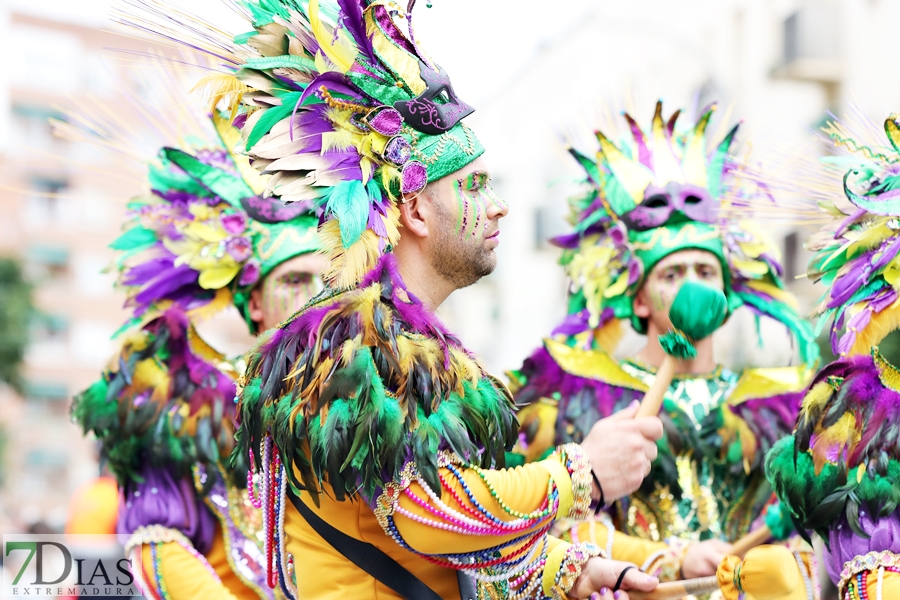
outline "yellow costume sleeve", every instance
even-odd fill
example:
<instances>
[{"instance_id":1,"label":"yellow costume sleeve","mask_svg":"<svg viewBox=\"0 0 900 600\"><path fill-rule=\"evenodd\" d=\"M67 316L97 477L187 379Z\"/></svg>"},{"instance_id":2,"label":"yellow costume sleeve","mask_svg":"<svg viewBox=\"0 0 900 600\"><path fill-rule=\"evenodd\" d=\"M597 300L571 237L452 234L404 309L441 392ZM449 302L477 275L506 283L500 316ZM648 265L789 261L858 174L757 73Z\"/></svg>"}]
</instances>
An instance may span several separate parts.
<instances>
[{"instance_id":1,"label":"yellow costume sleeve","mask_svg":"<svg viewBox=\"0 0 900 600\"><path fill-rule=\"evenodd\" d=\"M590 520L576 521L567 520L559 522L554 529L562 539L574 543L589 542L600 547L609 558L636 564L645 572L666 581L678 580L684 555L691 543L673 538L667 542L656 542L631 536L616 530L607 514L602 513Z\"/></svg>"},{"instance_id":2,"label":"yellow costume sleeve","mask_svg":"<svg viewBox=\"0 0 900 600\"><path fill-rule=\"evenodd\" d=\"M142 549L142 557L145 582L159 593L159 583L165 588L166 596L172 600L238 600L210 568L178 542L167 542L160 544L143 544ZM156 562L154 562L153 550L150 546L155 546ZM158 563L158 571L153 567Z\"/></svg>"},{"instance_id":3,"label":"yellow costume sleeve","mask_svg":"<svg viewBox=\"0 0 900 600\"><path fill-rule=\"evenodd\" d=\"M385 532L407 549L456 568L475 569L491 567L492 573L509 572L512 586L529 597L540 586L552 597L564 598L590 557L600 555L602 550L590 544L573 545L548 536L550 528L557 517L585 519L589 512L591 484L590 466L577 444L571 444L559 448L544 460L512 469L488 470L465 464L454 453L441 453L438 461L441 490L435 490L418 474L413 463L408 463L401 474L401 481L388 485L376 501L375 514Z\"/></svg>"}]
</instances>

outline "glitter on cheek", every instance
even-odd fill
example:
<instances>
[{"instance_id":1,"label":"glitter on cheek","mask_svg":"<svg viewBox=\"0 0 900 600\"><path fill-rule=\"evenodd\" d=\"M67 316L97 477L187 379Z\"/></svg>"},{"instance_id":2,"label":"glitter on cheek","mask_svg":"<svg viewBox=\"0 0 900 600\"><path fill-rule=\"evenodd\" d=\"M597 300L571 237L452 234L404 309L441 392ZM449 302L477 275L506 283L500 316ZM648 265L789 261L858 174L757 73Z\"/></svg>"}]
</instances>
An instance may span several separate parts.
<instances>
[{"instance_id":1,"label":"glitter on cheek","mask_svg":"<svg viewBox=\"0 0 900 600\"><path fill-rule=\"evenodd\" d=\"M464 233L466 215L466 209L463 189L464 181L462 180L457 180L454 190L457 203L457 213L456 233L458 237Z\"/></svg>"},{"instance_id":2,"label":"glitter on cheek","mask_svg":"<svg viewBox=\"0 0 900 600\"><path fill-rule=\"evenodd\" d=\"M474 237L478 231L478 226L482 219L481 216L484 203L484 199L480 189L475 192L476 198L474 202L475 210L475 219L473 223L473 227L471 235Z\"/></svg>"}]
</instances>

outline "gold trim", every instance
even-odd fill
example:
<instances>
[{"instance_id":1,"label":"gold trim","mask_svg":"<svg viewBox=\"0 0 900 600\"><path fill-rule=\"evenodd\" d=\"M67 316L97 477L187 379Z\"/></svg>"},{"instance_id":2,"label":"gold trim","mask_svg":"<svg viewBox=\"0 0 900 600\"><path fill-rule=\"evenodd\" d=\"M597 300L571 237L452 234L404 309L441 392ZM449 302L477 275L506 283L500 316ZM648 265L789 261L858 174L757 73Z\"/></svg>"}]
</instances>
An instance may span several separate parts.
<instances>
[{"instance_id":1,"label":"gold trim","mask_svg":"<svg viewBox=\"0 0 900 600\"><path fill-rule=\"evenodd\" d=\"M894 391L900 392L900 370L884 358L877 347L872 347L872 357L879 374L879 379L884 386Z\"/></svg>"},{"instance_id":2,"label":"gold trim","mask_svg":"<svg viewBox=\"0 0 900 600\"><path fill-rule=\"evenodd\" d=\"M701 233L696 225L692 223L688 223L680 228L674 234L668 227L660 227L655 229L650 239L644 242L635 242L632 247L638 251L644 251L651 250L661 247L667 249L681 247L689 243L698 243L721 238L718 227L707 225L713 229Z\"/></svg>"},{"instance_id":3,"label":"gold trim","mask_svg":"<svg viewBox=\"0 0 900 600\"><path fill-rule=\"evenodd\" d=\"M755 399L767 398L783 394L800 392L804 390L815 373L803 366L795 367L767 368L746 369L742 374L729 398L729 404L733 406Z\"/></svg>"},{"instance_id":4,"label":"gold trim","mask_svg":"<svg viewBox=\"0 0 900 600\"><path fill-rule=\"evenodd\" d=\"M618 362L605 352L601 350L583 350L570 347L551 338L545 338L544 343L546 348L552 357L562 369L571 374L604 382L610 385L646 392L650 387L646 384L623 370Z\"/></svg>"},{"instance_id":5,"label":"gold trim","mask_svg":"<svg viewBox=\"0 0 900 600\"><path fill-rule=\"evenodd\" d=\"M673 376L673 381L692 380L700 380L698 379L709 380L718 379L722 376L724 369L721 365L717 365L713 371L706 373L675 373ZM625 360L624 362L634 367L651 375L655 376L657 372L657 368L642 361L636 358L632 357Z\"/></svg>"}]
</instances>

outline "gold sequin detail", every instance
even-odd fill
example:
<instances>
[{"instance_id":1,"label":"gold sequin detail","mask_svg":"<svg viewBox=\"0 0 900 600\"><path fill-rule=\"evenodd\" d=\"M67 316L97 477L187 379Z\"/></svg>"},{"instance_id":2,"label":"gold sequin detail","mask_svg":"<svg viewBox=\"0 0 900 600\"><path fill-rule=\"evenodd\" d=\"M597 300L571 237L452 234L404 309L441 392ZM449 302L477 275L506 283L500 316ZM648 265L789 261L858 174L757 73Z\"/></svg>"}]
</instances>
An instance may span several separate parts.
<instances>
[{"instance_id":1,"label":"gold sequin detail","mask_svg":"<svg viewBox=\"0 0 900 600\"><path fill-rule=\"evenodd\" d=\"M879 374L879 379L884 386L894 391L900 392L900 370L885 359L880 353L877 347L872 347L872 356Z\"/></svg>"}]
</instances>

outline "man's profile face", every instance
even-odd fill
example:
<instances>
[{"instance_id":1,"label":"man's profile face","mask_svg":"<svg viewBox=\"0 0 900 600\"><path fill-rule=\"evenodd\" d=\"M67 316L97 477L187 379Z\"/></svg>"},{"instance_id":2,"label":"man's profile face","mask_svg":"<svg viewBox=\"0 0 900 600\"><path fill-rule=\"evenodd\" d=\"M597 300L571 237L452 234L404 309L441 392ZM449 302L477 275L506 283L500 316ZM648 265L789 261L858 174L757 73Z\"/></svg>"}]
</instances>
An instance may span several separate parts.
<instances>
[{"instance_id":1,"label":"man's profile face","mask_svg":"<svg viewBox=\"0 0 900 600\"><path fill-rule=\"evenodd\" d=\"M251 293L250 306L250 318L259 325L257 329L261 332L277 325L293 315L323 288L320 273L325 266L326 260L324 256L314 253L308 253L291 258L275 267Z\"/></svg>"},{"instance_id":2,"label":"man's profile face","mask_svg":"<svg viewBox=\"0 0 900 600\"><path fill-rule=\"evenodd\" d=\"M495 270L497 260L495 250L499 243L499 219L507 214L508 208L491 188L489 173L483 161L479 158L463 168L429 185L424 192L429 194L434 207L436 225L428 230L433 239L430 254L431 263L439 273L458 288L467 287Z\"/></svg>"},{"instance_id":3,"label":"man's profile face","mask_svg":"<svg viewBox=\"0 0 900 600\"><path fill-rule=\"evenodd\" d=\"M676 252L659 261L649 273L633 301L633 311L636 316L648 320L648 335L657 331L663 333L672 327L669 317L669 310L682 284L689 280L701 282L720 290L724 290L724 280L721 263L716 256L705 250L690 249Z\"/></svg>"}]
</instances>

